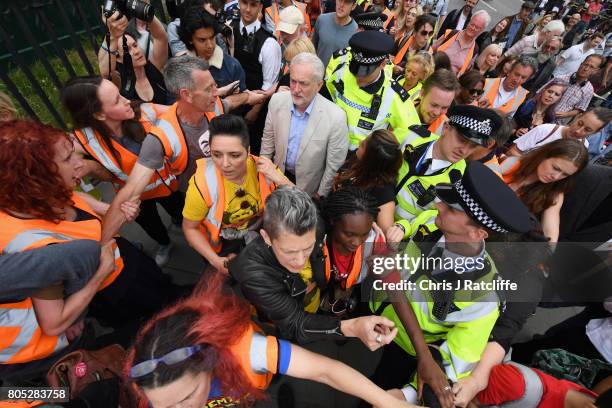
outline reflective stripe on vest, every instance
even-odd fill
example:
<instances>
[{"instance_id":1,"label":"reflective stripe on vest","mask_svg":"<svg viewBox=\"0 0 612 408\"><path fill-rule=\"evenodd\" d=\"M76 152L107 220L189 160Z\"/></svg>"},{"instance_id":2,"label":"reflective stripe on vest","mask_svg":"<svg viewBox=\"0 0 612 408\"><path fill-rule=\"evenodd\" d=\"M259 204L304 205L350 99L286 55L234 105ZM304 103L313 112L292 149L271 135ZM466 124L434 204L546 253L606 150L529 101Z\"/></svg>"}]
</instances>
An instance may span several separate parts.
<instances>
[{"instance_id":1,"label":"reflective stripe on vest","mask_svg":"<svg viewBox=\"0 0 612 408\"><path fill-rule=\"evenodd\" d=\"M525 391L523 395L520 399L504 403L499 407L508 408L537 408L541 401L544 391L542 381L536 372L529 367L523 365L515 362L511 361L507 363L516 367L520 372L524 379L525 385Z\"/></svg>"},{"instance_id":2,"label":"reflective stripe on vest","mask_svg":"<svg viewBox=\"0 0 612 408\"><path fill-rule=\"evenodd\" d=\"M491 108L498 109L505 113L510 113L515 112L524 101L527 95L527 90L522 87L519 87L514 96L504 104L500 106L495 106L495 101L501 84L502 78L490 78L485 81L484 91L481 100L488 100Z\"/></svg>"},{"instance_id":3,"label":"reflective stripe on vest","mask_svg":"<svg viewBox=\"0 0 612 408\"><path fill-rule=\"evenodd\" d=\"M348 275L341 285L344 290L362 282L366 278L368 271L368 267L367 260L372 253L376 242L379 236L375 230L371 229L367 239L363 244L359 246L355 253L349 274ZM328 283L332 279L331 272L331 260L326 246L324 246L326 279Z\"/></svg>"},{"instance_id":4,"label":"reflective stripe on vest","mask_svg":"<svg viewBox=\"0 0 612 408\"><path fill-rule=\"evenodd\" d=\"M252 337L250 350L249 354L250 358L250 364L253 371L258 374L263 374L267 373L268 364L267 363L267 356L265 352L267 344L267 338L259 333L254 333Z\"/></svg>"},{"instance_id":5,"label":"reflective stripe on vest","mask_svg":"<svg viewBox=\"0 0 612 408\"><path fill-rule=\"evenodd\" d=\"M16 218L0 211L0 222L4 226L0 233L0 254L12 254L35 248L57 243L81 239L88 239L100 242L101 236L101 221L97 218L76 222L62 221L58 223L37 219L26 219ZM124 265L118 246L115 242L113 246L115 257L115 270L104 281L98 290L103 289L113 282L123 269ZM86 202L76 194L73 194L72 199L76 207L90 214L96 214Z\"/></svg>"},{"instance_id":6,"label":"reflective stripe on vest","mask_svg":"<svg viewBox=\"0 0 612 408\"><path fill-rule=\"evenodd\" d=\"M240 363L241 367L253 386L259 389L266 389L269 385L273 377L277 370L278 360L278 343L276 338L262 334L254 324L251 324L243 335L234 345L230 346L231 352Z\"/></svg>"},{"instance_id":7,"label":"reflective stripe on vest","mask_svg":"<svg viewBox=\"0 0 612 408\"><path fill-rule=\"evenodd\" d=\"M515 156L508 156L500 165L500 169L501 175L505 183L509 184L513 181L516 171L520 168L521 164L520 158Z\"/></svg>"},{"instance_id":8,"label":"reflective stripe on vest","mask_svg":"<svg viewBox=\"0 0 612 408\"><path fill-rule=\"evenodd\" d=\"M409 99L414 103L416 100L420 98L421 94L422 84L422 82L418 82L414 87L407 91L409 95Z\"/></svg>"},{"instance_id":9,"label":"reflective stripe on vest","mask_svg":"<svg viewBox=\"0 0 612 408\"><path fill-rule=\"evenodd\" d=\"M196 171L194 175L194 182L202 196L208 209L208 213L201 223L200 228L214 251L218 253L221 249L221 243L220 234L222 226L223 214L226 202L225 192L223 182L223 177L211 159L204 158L196 161ZM260 196L262 203L262 209L268 196L275 188L274 184L265 177L262 173L258 173L258 177L260 190ZM249 159L256 160L256 156L249 156Z\"/></svg>"},{"instance_id":10,"label":"reflective stripe on vest","mask_svg":"<svg viewBox=\"0 0 612 408\"><path fill-rule=\"evenodd\" d=\"M388 125L385 121L389 115L389 112L395 93L390 87L386 79L381 88L383 92L381 104L372 128L371 130L358 127L349 123L349 150L354 150L358 149L360 141L369 135L372 131L383 128L383 129L387 129ZM371 106L365 106L353 102L344 95L339 93L336 88L336 98L341 101L349 107L358 110L363 113L368 114L370 113ZM345 66L349 64L343 64L338 70L337 77L342 82L347 71ZM355 135L359 135L361 137L352 137ZM381 75L385 75L385 73L381 71Z\"/></svg>"},{"instance_id":11,"label":"reflective stripe on vest","mask_svg":"<svg viewBox=\"0 0 612 408\"><path fill-rule=\"evenodd\" d=\"M483 293L476 291L474 300L468 301L454 301L456 307L451 310L443 320L438 320L433 313L434 302L430 291L426 290L428 286L421 288L421 282L426 282L430 279L426 276L422 276L415 281L414 289L405 292L419 324L423 332L425 342L429 344L439 344L443 360L444 369L448 378L455 382L460 378L466 377L477 363L485 347L492 328L499 315L498 297L494 291ZM391 304L383 304L386 298L378 296L373 290L370 300L371 310L392 320L400 330L394 340L396 344L409 354L416 355L414 347L400 320ZM408 244L403 255L414 259L421 258L423 254L412 239ZM487 275L482 277L483 281L488 282L498 278L496 268L489 255L485 254L486 259L490 262L491 268ZM410 279L414 282L414 268L410 267L400 270L402 279Z\"/></svg>"},{"instance_id":12,"label":"reflective stripe on vest","mask_svg":"<svg viewBox=\"0 0 612 408\"><path fill-rule=\"evenodd\" d=\"M495 173L499 177L503 179L502 172L502 168L499 162L497 155L493 155L493 157L486 162L484 164Z\"/></svg>"},{"instance_id":13,"label":"reflective stripe on vest","mask_svg":"<svg viewBox=\"0 0 612 408\"><path fill-rule=\"evenodd\" d=\"M433 133L437 135L441 135L444 124L448 119L447 114L446 116L445 114L440 116L434 121L429 125L428 130Z\"/></svg>"},{"instance_id":14,"label":"reflective stripe on vest","mask_svg":"<svg viewBox=\"0 0 612 408\"><path fill-rule=\"evenodd\" d=\"M449 176L450 170L457 169L463 173L466 165L464 160L460 160L459 162L452 164L440 173L431 175L414 175L408 178L401 190L397 193L396 200L395 219L404 219L410 222L420 213L427 210L436 208L434 204L435 200L433 200L424 206L417 204L418 199L410 190L409 185L417 180L419 180L423 188L426 190L431 186L441 183L446 183L450 182ZM439 136L433 135L427 138L421 138L410 143L415 149L424 144L437 140ZM407 173L401 173L401 169L412 171L406 163L400 170L397 180L402 180Z\"/></svg>"},{"instance_id":15,"label":"reflective stripe on vest","mask_svg":"<svg viewBox=\"0 0 612 408\"><path fill-rule=\"evenodd\" d=\"M0 363L7 364L24 363L45 358L66 347L68 342L64 334L57 336L49 336L43 333L38 323L31 299L28 298L20 302L8 304L0 304Z\"/></svg>"},{"instance_id":16,"label":"reflective stripe on vest","mask_svg":"<svg viewBox=\"0 0 612 408\"><path fill-rule=\"evenodd\" d=\"M176 175L183 173L187 167L189 158L187 142L181 128L177 113L178 102L169 107L169 108L160 118L156 126L151 129L150 133L156 136L160 141L163 147L166 160L169 163L172 173ZM215 117L224 113L222 102L217 96L214 108L214 112L204 112L209 122Z\"/></svg>"},{"instance_id":17,"label":"reflective stripe on vest","mask_svg":"<svg viewBox=\"0 0 612 408\"><path fill-rule=\"evenodd\" d=\"M468 52L463 65L457 73L457 76L459 76L464 73L465 73L472 59L474 52L476 44L474 43ZM445 51L458 37L461 32L462 31L458 31L457 33L438 47L437 51ZM453 31L449 29L445 33L445 37Z\"/></svg>"},{"instance_id":18,"label":"reflective stripe on vest","mask_svg":"<svg viewBox=\"0 0 612 408\"><path fill-rule=\"evenodd\" d=\"M147 117L145 118L144 118L152 124L156 123L158 119L158 115L156 110L155 109L153 104L149 103L144 103L140 105L141 116L143 114Z\"/></svg>"},{"instance_id":19,"label":"reflective stripe on vest","mask_svg":"<svg viewBox=\"0 0 612 408\"><path fill-rule=\"evenodd\" d=\"M115 150L121 157L121 167L109 151L100 143L101 138L94 129L89 127L79 130L75 130L74 134L79 140L83 146L100 164L117 178L120 186L124 185L130 176L123 170L126 169L130 174L139 157L118 143L112 140L113 146ZM156 171L150 180L152 180L145 188L141 196L142 199L147 199L168 196L178 187L175 175L171 174L164 163L164 166Z\"/></svg>"}]
</instances>

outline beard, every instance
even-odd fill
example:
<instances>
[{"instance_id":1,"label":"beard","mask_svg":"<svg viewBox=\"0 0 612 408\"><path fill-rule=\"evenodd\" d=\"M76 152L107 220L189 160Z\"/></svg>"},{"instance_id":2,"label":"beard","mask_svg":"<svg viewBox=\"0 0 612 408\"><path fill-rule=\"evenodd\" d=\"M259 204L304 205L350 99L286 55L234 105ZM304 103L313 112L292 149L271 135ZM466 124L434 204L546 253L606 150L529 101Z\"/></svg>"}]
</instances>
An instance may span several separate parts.
<instances>
[{"instance_id":1,"label":"beard","mask_svg":"<svg viewBox=\"0 0 612 408\"><path fill-rule=\"evenodd\" d=\"M554 55L541 52L538 52L535 57L539 65L540 64L544 64Z\"/></svg>"}]
</instances>

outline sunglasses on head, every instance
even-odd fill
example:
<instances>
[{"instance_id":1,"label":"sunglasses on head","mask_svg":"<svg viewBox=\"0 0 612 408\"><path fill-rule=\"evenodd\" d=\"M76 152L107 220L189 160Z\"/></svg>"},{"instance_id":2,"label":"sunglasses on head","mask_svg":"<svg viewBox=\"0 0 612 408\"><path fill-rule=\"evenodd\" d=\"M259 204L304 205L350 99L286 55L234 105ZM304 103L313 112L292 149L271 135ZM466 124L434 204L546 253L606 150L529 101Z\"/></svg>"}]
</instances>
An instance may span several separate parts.
<instances>
[{"instance_id":1,"label":"sunglasses on head","mask_svg":"<svg viewBox=\"0 0 612 408\"><path fill-rule=\"evenodd\" d=\"M484 89L470 89L469 92L472 95L482 95L484 93Z\"/></svg>"},{"instance_id":2,"label":"sunglasses on head","mask_svg":"<svg viewBox=\"0 0 612 408\"><path fill-rule=\"evenodd\" d=\"M155 358L148 360L146 360L133 366L130 370L129 376L132 378L137 378L142 377L151 373L156 369L160 362L168 366L180 363L184 361L204 348L201 344L192 346L180 348L172 351L159 358Z\"/></svg>"}]
</instances>

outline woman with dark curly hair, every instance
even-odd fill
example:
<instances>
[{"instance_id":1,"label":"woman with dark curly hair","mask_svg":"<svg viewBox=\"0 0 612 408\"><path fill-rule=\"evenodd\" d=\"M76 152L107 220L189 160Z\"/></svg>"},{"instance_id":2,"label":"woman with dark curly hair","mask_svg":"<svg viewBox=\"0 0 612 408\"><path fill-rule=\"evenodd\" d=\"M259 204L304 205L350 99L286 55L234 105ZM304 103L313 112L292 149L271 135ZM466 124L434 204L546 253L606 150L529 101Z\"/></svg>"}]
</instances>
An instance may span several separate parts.
<instances>
[{"instance_id":1,"label":"woman with dark curly hair","mask_svg":"<svg viewBox=\"0 0 612 408\"><path fill-rule=\"evenodd\" d=\"M102 203L86 195L72 192L80 179L83 163L75 152L73 143L64 132L46 125L24 121L0 122L0 222L3 226L0 232L0 253L8 254L20 252L52 244L81 239L100 241L102 234L101 216L108 208L108 204ZM32 362L53 356L67 346L67 339L77 336L82 328L80 317L89 304L91 312L113 326L152 315L165 303L175 299L180 292L149 258L124 239L117 237L112 246L111 268L101 266L99 271L80 292L64 299L64 283L60 280L50 287L42 287L31 297L15 299L13 303L0 305L0 337L9 343L0 350L0 368L10 370L7 365ZM124 204L122 208L128 220L135 218L138 209L132 204Z\"/></svg>"},{"instance_id":2,"label":"woman with dark curly hair","mask_svg":"<svg viewBox=\"0 0 612 408\"><path fill-rule=\"evenodd\" d=\"M334 184L335 189L348 186L361 188L375 198L379 210L376 220L379 227L386 233L387 229L394 224L395 200L395 186L398 172L402 162L401 150L396 137L388 130L380 129L373 132L361 142L356 153L356 158L349 169L339 174Z\"/></svg>"},{"instance_id":3,"label":"woman with dark curly hair","mask_svg":"<svg viewBox=\"0 0 612 408\"><path fill-rule=\"evenodd\" d=\"M355 288L362 283L371 271L367 260L378 253L386 253L385 235L375 222L379 212L376 199L364 190L356 187L348 187L337 190L321 202L321 212L325 221L327 237L326 242L327 255L326 260L326 275L328 286L321 303L321 309L339 316L349 314L357 307L359 296Z\"/></svg>"},{"instance_id":4,"label":"woman with dark curly hair","mask_svg":"<svg viewBox=\"0 0 612 408\"><path fill-rule=\"evenodd\" d=\"M225 292L222 287L222 276L212 273L209 278L193 296L163 311L146 324L140 332L125 364L125 374L144 395L152 408L161 408L179 406L199 407L214 406L251 406L257 401L265 398L264 390L268 387L274 375L279 374L320 382L344 392L359 397L376 406L395 408L415 406L395 398L378 387L360 373L344 364L272 336L267 336L251 321L249 306L231 293Z\"/></svg>"}]
</instances>

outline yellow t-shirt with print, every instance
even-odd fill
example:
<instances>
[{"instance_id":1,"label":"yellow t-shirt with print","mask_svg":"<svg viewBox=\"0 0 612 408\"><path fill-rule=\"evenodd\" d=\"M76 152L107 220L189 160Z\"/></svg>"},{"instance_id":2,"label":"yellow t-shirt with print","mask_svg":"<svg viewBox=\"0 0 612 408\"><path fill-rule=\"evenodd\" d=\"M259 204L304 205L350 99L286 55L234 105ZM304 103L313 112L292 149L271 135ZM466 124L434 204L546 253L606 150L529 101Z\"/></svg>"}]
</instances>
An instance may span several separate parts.
<instances>
[{"instance_id":1,"label":"yellow t-shirt with print","mask_svg":"<svg viewBox=\"0 0 612 408\"><path fill-rule=\"evenodd\" d=\"M309 313L316 313L319 307L320 301L320 291L313 279L313 273L311 265L309 258L306 264L300 272L300 276L305 284L310 288L311 287L313 288L306 292L304 299L304 310Z\"/></svg>"},{"instance_id":2,"label":"yellow t-shirt with print","mask_svg":"<svg viewBox=\"0 0 612 408\"><path fill-rule=\"evenodd\" d=\"M222 228L232 228L239 230L247 228L251 222L261 216L263 209L259 185L258 174L255 161L250 156L247 160L247 171L244 184L241 186L223 178L226 203L223 214L222 224ZM183 211L183 216L188 219L194 221L200 221L206 217L209 210L201 194L195 184L193 175L190 180L185 199L185 205ZM237 197L236 193L241 187L244 192L241 197Z\"/></svg>"}]
</instances>

